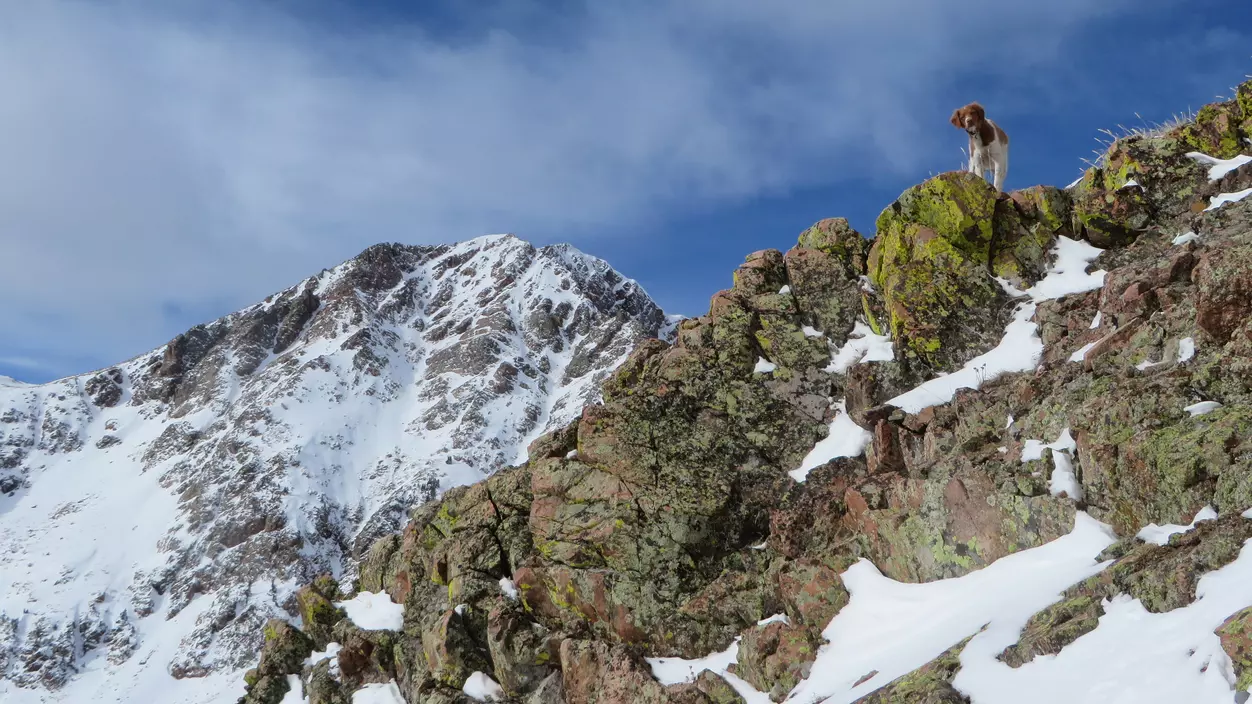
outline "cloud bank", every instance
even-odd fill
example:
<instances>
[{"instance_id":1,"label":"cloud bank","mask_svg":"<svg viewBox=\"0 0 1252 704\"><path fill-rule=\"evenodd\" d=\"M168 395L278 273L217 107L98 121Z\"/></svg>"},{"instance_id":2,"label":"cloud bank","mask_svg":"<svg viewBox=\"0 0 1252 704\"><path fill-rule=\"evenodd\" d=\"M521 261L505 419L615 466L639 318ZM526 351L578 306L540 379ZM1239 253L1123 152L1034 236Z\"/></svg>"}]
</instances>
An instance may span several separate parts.
<instances>
[{"instance_id":1,"label":"cloud bank","mask_svg":"<svg viewBox=\"0 0 1252 704\"><path fill-rule=\"evenodd\" d=\"M952 107L935 103L942 91L971 76L1020 75L1028 86L1034 71L1057 60L1064 42L1095 20L1142 4L1061 0L1050 2L879 0L871 2L716 0L563 3L562 15L525 22L500 9L537 7L506 2L462 33L443 35L419 22L354 22L349 28L322 15L299 17L250 3L23 0L0 6L0 358L43 361L46 376L111 363L152 348L188 326L245 305L380 241L443 242L508 230L536 239L588 243L598 236L641 233L674 212L848 179L876 179L925 168L936 156L925 132Z\"/></svg>"}]
</instances>

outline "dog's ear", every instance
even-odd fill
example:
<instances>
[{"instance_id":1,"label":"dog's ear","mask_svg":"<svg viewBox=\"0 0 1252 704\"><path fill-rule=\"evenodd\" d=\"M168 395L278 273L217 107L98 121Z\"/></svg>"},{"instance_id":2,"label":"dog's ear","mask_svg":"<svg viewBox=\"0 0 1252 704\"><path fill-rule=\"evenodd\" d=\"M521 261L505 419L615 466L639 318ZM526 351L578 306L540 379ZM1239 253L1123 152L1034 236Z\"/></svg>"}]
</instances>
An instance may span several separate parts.
<instances>
[{"instance_id":1,"label":"dog's ear","mask_svg":"<svg viewBox=\"0 0 1252 704\"><path fill-rule=\"evenodd\" d=\"M974 115L976 120L979 122L985 121L985 110L978 102L969 104L968 108Z\"/></svg>"},{"instance_id":2,"label":"dog's ear","mask_svg":"<svg viewBox=\"0 0 1252 704\"><path fill-rule=\"evenodd\" d=\"M961 115L962 109L957 108L952 114L950 121L953 126L959 128L963 128L961 121Z\"/></svg>"}]
</instances>

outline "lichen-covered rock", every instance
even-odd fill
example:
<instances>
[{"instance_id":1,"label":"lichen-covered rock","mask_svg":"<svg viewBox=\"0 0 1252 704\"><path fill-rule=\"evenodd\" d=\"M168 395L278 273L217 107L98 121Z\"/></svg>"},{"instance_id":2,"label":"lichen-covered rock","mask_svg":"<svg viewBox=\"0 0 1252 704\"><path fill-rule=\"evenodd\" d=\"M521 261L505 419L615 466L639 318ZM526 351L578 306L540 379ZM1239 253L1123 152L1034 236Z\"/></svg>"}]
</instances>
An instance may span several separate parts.
<instances>
[{"instance_id":1,"label":"lichen-covered rock","mask_svg":"<svg viewBox=\"0 0 1252 704\"><path fill-rule=\"evenodd\" d=\"M561 643L559 650L565 700L569 704L662 704L670 701L666 691L650 674L647 665L637 653L623 645L610 645L597 641L567 639Z\"/></svg>"},{"instance_id":2,"label":"lichen-covered rock","mask_svg":"<svg viewBox=\"0 0 1252 704\"><path fill-rule=\"evenodd\" d=\"M1150 613L1162 613L1187 606L1196 599L1196 585L1205 574L1225 566L1237 558L1245 542L1252 537L1252 522L1234 513L1214 521L1201 522L1193 530L1173 536L1168 545L1142 544L1130 551L1105 570L1070 589L1067 593L1074 596L1088 595L1099 598L1111 598L1119 594L1127 594L1139 600Z\"/></svg>"},{"instance_id":3,"label":"lichen-covered rock","mask_svg":"<svg viewBox=\"0 0 1252 704\"><path fill-rule=\"evenodd\" d=\"M490 671L487 656L482 647L471 635L464 616L451 609L441 617L434 626L423 633L422 645L430 675L434 680L447 686L458 687L475 671Z\"/></svg>"},{"instance_id":4,"label":"lichen-covered rock","mask_svg":"<svg viewBox=\"0 0 1252 704\"><path fill-rule=\"evenodd\" d=\"M1067 599L1051 606L1036 614L1027 622L1017 643L1001 652L1000 659L1011 667L1019 667L1040 655L1052 655L1058 653L1066 646L1097 627L1099 619L1104 613L1100 598L1085 595Z\"/></svg>"},{"instance_id":5,"label":"lichen-covered rock","mask_svg":"<svg viewBox=\"0 0 1252 704\"><path fill-rule=\"evenodd\" d=\"M822 639L817 628L790 624L776 621L763 626L756 626L746 631L740 644L735 673L757 689L769 695L773 701L780 701L800 682L808 677Z\"/></svg>"},{"instance_id":6,"label":"lichen-covered rock","mask_svg":"<svg viewBox=\"0 0 1252 704\"><path fill-rule=\"evenodd\" d=\"M530 619L516 606L502 603L492 610L487 618L487 646L494 669L495 678L506 692L519 693L532 691L553 672L559 658L559 641L546 628Z\"/></svg>"},{"instance_id":7,"label":"lichen-covered rock","mask_svg":"<svg viewBox=\"0 0 1252 704\"><path fill-rule=\"evenodd\" d=\"M968 639L953 647L922 667L857 700L854 704L968 704L969 700L952 686L951 682L960 668L960 653L968 642Z\"/></svg>"},{"instance_id":8,"label":"lichen-covered rock","mask_svg":"<svg viewBox=\"0 0 1252 704\"><path fill-rule=\"evenodd\" d=\"M245 680L248 685L247 691L239 704L277 704L289 689L287 675L300 674L304 663L314 649L313 641L301 631L285 621L272 618L264 627L264 644L258 665Z\"/></svg>"},{"instance_id":9,"label":"lichen-covered rock","mask_svg":"<svg viewBox=\"0 0 1252 704\"><path fill-rule=\"evenodd\" d=\"M989 275L993 244L997 193L985 180L963 171L938 175L904 192L877 220L877 233L868 260L869 277L883 294L898 352L911 361L936 370L951 368L994 345L1003 334L1005 293Z\"/></svg>"},{"instance_id":10,"label":"lichen-covered rock","mask_svg":"<svg viewBox=\"0 0 1252 704\"><path fill-rule=\"evenodd\" d=\"M1223 649L1230 658L1237 678L1235 686L1236 691L1246 691L1252 687L1252 606L1231 615L1217 630Z\"/></svg>"},{"instance_id":11,"label":"lichen-covered rock","mask_svg":"<svg viewBox=\"0 0 1252 704\"><path fill-rule=\"evenodd\" d=\"M694 682L671 686L667 688L668 694L673 702L689 702L693 704L744 704L744 699L724 678L706 669L697 676Z\"/></svg>"},{"instance_id":12,"label":"lichen-covered rock","mask_svg":"<svg viewBox=\"0 0 1252 704\"><path fill-rule=\"evenodd\" d=\"M341 609L334 606L333 601L338 598L338 585L330 575L324 575L314 580L313 584L302 588L296 592L297 607L302 620L303 631L311 638L317 648L322 649L332 640L334 627L341 619L346 618L346 613Z\"/></svg>"}]
</instances>

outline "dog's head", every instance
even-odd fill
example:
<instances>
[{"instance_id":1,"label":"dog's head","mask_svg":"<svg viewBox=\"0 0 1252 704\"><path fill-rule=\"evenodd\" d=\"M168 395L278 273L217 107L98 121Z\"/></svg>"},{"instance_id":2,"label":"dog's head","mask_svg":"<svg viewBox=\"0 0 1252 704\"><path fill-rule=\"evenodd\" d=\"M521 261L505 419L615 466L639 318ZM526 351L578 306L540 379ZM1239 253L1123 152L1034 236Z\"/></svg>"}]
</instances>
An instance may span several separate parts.
<instances>
[{"instance_id":1,"label":"dog's head","mask_svg":"<svg viewBox=\"0 0 1252 704\"><path fill-rule=\"evenodd\" d=\"M954 111L950 121L956 127L964 130L971 135L978 133L981 127L986 120L984 108L979 104L975 102L969 104Z\"/></svg>"}]
</instances>

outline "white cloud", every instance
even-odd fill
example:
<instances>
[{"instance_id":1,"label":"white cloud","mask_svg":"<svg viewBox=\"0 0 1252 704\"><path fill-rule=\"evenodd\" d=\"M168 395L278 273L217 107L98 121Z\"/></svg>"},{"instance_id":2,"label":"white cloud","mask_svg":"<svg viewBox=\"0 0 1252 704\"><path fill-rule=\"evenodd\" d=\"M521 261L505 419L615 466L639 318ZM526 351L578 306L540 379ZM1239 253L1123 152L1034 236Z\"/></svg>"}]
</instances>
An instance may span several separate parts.
<instances>
[{"instance_id":1,"label":"white cloud","mask_svg":"<svg viewBox=\"0 0 1252 704\"><path fill-rule=\"evenodd\" d=\"M379 241L436 242L501 231L553 239L579 239L638 227L692 203L745 198L816 183L924 172L936 152L929 139L952 107L933 102L950 82L970 70L1024 71L1054 58L1063 39L1095 17L1129 6L1129 2L966 2L958 9L926 0L877 0L872 3L729 0L587 4L555 33L489 28L449 43L413 27L341 30L256 9L257 3L0 0L0 301L0 328L29 354L68 359L88 345L101 364L139 353L180 331L189 321L161 313L170 306L222 312L253 301Z\"/></svg>"}]
</instances>

